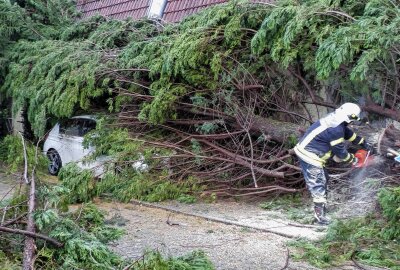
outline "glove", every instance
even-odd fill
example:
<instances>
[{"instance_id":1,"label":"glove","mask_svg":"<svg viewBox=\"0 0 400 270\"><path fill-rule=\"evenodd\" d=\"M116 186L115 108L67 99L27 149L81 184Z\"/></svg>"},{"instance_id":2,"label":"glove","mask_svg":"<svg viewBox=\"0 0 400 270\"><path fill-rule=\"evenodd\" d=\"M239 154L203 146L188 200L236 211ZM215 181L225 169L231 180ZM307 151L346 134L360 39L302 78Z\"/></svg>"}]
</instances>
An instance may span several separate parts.
<instances>
[{"instance_id":1,"label":"glove","mask_svg":"<svg viewBox=\"0 0 400 270\"><path fill-rule=\"evenodd\" d=\"M373 145L368 142L364 139L364 141L361 145L361 147L367 151L370 151L371 155L373 151L374 150Z\"/></svg>"},{"instance_id":2,"label":"glove","mask_svg":"<svg viewBox=\"0 0 400 270\"><path fill-rule=\"evenodd\" d=\"M352 165L352 167L357 167L359 159L356 157L354 157L351 163Z\"/></svg>"}]
</instances>

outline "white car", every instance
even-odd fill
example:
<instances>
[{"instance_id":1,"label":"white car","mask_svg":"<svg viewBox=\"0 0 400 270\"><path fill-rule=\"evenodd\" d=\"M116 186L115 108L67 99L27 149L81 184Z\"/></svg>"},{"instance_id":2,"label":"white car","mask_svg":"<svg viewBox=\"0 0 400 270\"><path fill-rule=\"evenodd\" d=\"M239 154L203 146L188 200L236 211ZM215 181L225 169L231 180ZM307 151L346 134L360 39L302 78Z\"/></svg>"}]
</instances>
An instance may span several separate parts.
<instances>
[{"instance_id":1,"label":"white car","mask_svg":"<svg viewBox=\"0 0 400 270\"><path fill-rule=\"evenodd\" d=\"M95 150L94 147L89 146L88 148L84 148L82 144L85 136L88 132L96 128L96 119L92 116L87 115L83 116L76 116L64 121L62 121L56 124L49 133L44 143L43 151L50 161L48 168L49 174L56 175L60 172L61 167L71 162L77 162L77 165L82 168L93 169L96 176L99 176L103 171L102 164L110 159L106 157L99 158L94 161L88 162L84 162L84 158L91 154Z\"/></svg>"}]
</instances>

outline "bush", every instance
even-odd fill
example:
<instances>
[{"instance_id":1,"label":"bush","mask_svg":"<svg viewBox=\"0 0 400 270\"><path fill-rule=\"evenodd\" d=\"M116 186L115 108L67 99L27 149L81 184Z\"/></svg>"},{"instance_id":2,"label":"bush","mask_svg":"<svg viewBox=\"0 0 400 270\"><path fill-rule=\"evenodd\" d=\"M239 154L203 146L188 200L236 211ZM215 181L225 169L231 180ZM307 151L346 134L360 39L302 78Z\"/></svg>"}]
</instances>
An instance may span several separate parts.
<instances>
[{"instance_id":1,"label":"bush","mask_svg":"<svg viewBox=\"0 0 400 270\"><path fill-rule=\"evenodd\" d=\"M21 137L8 135L0 143L0 160L9 167L9 171L14 172L20 170L24 170L24 155L22 142ZM34 145L28 141L25 141L28 161L28 171L30 172L36 163L36 169L44 172L47 168L48 162L47 157L43 156L40 148L36 149Z\"/></svg>"}]
</instances>

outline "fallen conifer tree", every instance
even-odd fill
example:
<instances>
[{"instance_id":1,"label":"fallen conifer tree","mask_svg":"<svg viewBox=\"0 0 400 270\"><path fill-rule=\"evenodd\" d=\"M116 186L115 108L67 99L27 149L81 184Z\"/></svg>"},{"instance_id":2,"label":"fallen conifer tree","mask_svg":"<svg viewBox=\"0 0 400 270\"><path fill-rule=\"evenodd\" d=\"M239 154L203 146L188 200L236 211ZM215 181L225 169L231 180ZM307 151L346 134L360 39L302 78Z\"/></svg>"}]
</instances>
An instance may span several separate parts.
<instances>
[{"instance_id":1,"label":"fallen conifer tree","mask_svg":"<svg viewBox=\"0 0 400 270\"><path fill-rule=\"evenodd\" d=\"M321 117L342 102L358 100L365 111L377 116L400 120L397 101L399 90L398 64L397 18L398 6L389 1L345 2L306 1L302 2L280 1L274 4L255 4L242 1L234 1L205 10L175 25L160 25L151 21L118 21L97 17L73 23L75 14L63 21L56 20L48 25L41 23L35 31L24 25L31 36L27 36L26 31L13 30L19 38L16 43L7 44L8 69L3 79L2 91L12 97L15 110L24 107L35 136L44 135L48 117L60 118L69 117L76 113L108 108L116 116L111 127L120 129L93 141L101 154L112 154L123 164L136 162L139 153L154 153L145 155L146 161L155 164L152 168L171 180L180 182L191 177L201 185L209 185L216 194L236 196L266 194L272 192L295 192L304 187L297 163L290 150L309 124ZM128 129L130 137L127 141L123 129ZM157 152L164 152L165 156L156 157ZM135 147L127 147L132 141ZM122 147L113 143L127 144Z\"/></svg>"}]
</instances>

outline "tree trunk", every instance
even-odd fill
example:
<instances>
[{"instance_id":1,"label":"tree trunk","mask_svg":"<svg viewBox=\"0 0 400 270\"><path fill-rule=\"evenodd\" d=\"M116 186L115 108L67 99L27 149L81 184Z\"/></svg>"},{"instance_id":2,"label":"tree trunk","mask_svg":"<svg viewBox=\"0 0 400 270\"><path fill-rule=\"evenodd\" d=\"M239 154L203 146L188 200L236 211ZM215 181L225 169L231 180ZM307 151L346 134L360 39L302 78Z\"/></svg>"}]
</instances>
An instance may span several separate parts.
<instances>
[{"instance_id":1,"label":"tree trunk","mask_svg":"<svg viewBox=\"0 0 400 270\"><path fill-rule=\"evenodd\" d=\"M32 177L30 183L28 177L28 159L24 136L21 134L22 143L23 147L24 161L24 179L26 184L29 185L28 212L27 214L28 216L26 231L31 233L35 233L35 226L34 221L33 214L35 210L35 180L34 173L32 173ZM35 249L35 238L28 236L25 238L23 258L23 270L29 270L33 269Z\"/></svg>"},{"instance_id":2,"label":"tree trunk","mask_svg":"<svg viewBox=\"0 0 400 270\"><path fill-rule=\"evenodd\" d=\"M278 121L270 118L254 117L252 124L250 127L250 131L258 133L265 134L267 138L281 143L285 143L288 137L293 136L297 138L301 137L305 133L305 128L296 124L291 123L287 122Z\"/></svg>"},{"instance_id":3,"label":"tree trunk","mask_svg":"<svg viewBox=\"0 0 400 270\"><path fill-rule=\"evenodd\" d=\"M34 260L35 246L35 240L32 236L27 236L25 239L24 251L23 264L23 269L25 270L29 270L33 269ZM29 198L28 205L28 217L26 231L30 232L31 233L36 233L33 215L33 213L35 209L35 182L34 178L32 178L30 184Z\"/></svg>"}]
</instances>

